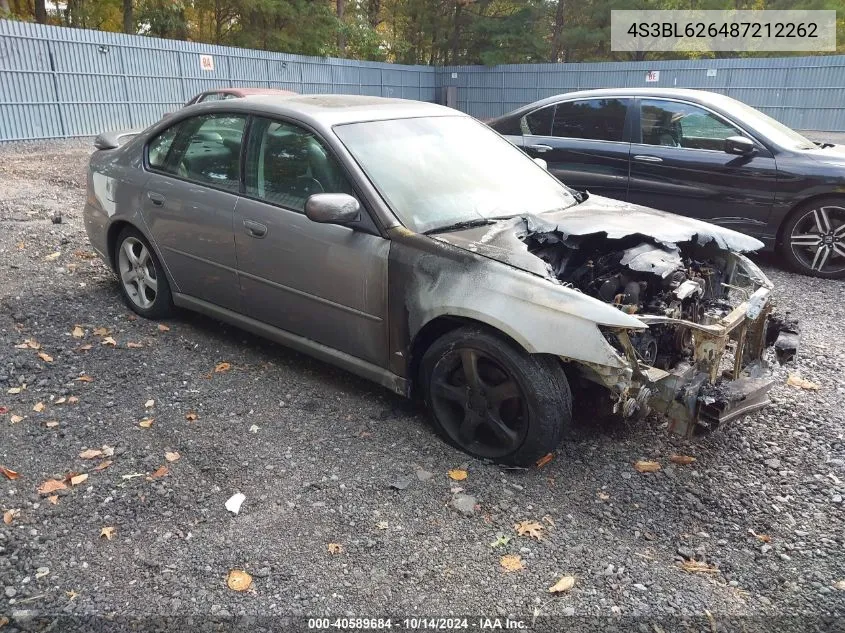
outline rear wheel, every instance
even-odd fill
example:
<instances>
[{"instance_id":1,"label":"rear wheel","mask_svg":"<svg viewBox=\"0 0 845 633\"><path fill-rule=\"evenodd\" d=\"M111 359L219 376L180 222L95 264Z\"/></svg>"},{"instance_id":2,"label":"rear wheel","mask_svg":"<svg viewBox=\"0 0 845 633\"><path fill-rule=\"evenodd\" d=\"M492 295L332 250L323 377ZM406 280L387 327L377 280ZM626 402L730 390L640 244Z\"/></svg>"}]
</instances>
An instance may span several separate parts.
<instances>
[{"instance_id":1,"label":"rear wheel","mask_svg":"<svg viewBox=\"0 0 845 633\"><path fill-rule=\"evenodd\" d=\"M845 198L834 197L817 200L799 207L787 219L783 232L782 253L793 269L799 272L823 278L845 278Z\"/></svg>"},{"instance_id":2,"label":"rear wheel","mask_svg":"<svg viewBox=\"0 0 845 633\"><path fill-rule=\"evenodd\" d=\"M136 229L128 227L122 230L116 242L115 261L119 278L122 295L131 309L140 315L152 319L168 317L172 311L172 297L168 282L161 265L144 236Z\"/></svg>"},{"instance_id":3,"label":"rear wheel","mask_svg":"<svg viewBox=\"0 0 845 633\"><path fill-rule=\"evenodd\" d=\"M420 378L424 395L438 431L450 443L470 454L504 464L527 466L557 447L571 422L571 396L569 386L560 363L555 359L529 354L508 340L487 330L475 327L464 327L448 333L433 343L422 358Z\"/></svg>"}]
</instances>

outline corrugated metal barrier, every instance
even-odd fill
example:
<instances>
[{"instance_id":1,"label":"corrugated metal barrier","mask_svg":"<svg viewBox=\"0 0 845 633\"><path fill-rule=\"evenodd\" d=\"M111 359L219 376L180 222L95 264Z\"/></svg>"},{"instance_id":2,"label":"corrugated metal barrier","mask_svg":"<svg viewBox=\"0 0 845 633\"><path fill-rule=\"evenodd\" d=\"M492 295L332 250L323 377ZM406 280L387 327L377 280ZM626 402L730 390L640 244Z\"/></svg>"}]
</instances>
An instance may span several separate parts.
<instances>
[{"instance_id":1,"label":"corrugated metal barrier","mask_svg":"<svg viewBox=\"0 0 845 633\"><path fill-rule=\"evenodd\" d=\"M642 86L699 88L724 93L760 109L795 129L845 132L845 56L679 60L654 62L509 65L493 67L453 67L439 68L300 56L96 31L0 20L0 141L89 136L105 130L145 127L201 91L216 87L258 86L293 90L302 93L340 93L398 97L428 101L439 100L442 87L457 86L458 109L483 119L501 115L523 104L552 95L581 89Z\"/></svg>"}]
</instances>

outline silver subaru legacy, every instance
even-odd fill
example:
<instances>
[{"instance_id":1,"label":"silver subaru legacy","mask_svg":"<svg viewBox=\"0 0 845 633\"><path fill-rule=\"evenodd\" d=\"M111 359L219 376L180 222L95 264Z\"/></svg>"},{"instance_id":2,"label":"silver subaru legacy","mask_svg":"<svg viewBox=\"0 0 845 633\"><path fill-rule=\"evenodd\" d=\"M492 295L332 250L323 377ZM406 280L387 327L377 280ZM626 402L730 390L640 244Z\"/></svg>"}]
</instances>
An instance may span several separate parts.
<instances>
[{"instance_id":1,"label":"silver subaru legacy","mask_svg":"<svg viewBox=\"0 0 845 633\"><path fill-rule=\"evenodd\" d=\"M91 244L117 275L126 303L138 314L153 319L168 316L176 306L202 312L354 372L403 395L423 398L442 437L470 454L507 464L528 465L555 448L571 423L573 399L596 393L620 416L666 415L671 430L689 437L768 404L767 355L786 361L797 351L797 326L772 314L770 280L743 254L763 246L757 240L714 225L571 190L481 122L446 107L411 101L358 96L255 96L187 107L121 144L113 135L100 136L90 162L84 222Z\"/></svg>"}]
</instances>

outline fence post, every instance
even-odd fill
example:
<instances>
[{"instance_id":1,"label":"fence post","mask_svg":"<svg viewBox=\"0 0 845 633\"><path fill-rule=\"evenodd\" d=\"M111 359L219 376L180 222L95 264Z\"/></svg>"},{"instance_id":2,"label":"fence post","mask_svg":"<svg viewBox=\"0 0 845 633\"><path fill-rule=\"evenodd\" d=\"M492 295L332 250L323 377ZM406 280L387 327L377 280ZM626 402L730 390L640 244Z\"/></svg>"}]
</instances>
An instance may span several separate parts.
<instances>
[{"instance_id":1,"label":"fence post","mask_svg":"<svg viewBox=\"0 0 845 633\"><path fill-rule=\"evenodd\" d=\"M118 45L120 65L120 69L122 76L125 102L127 110L130 129L134 129L135 125L132 110L132 104L130 100L129 88L124 55L124 48L122 45Z\"/></svg>"},{"instance_id":2,"label":"fence post","mask_svg":"<svg viewBox=\"0 0 845 633\"><path fill-rule=\"evenodd\" d=\"M50 74L53 86L62 138L68 138L64 117L64 112L61 99L56 68L55 55L53 48L52 41L46 37L50 67Z\"/></svg>"}]
</instances>

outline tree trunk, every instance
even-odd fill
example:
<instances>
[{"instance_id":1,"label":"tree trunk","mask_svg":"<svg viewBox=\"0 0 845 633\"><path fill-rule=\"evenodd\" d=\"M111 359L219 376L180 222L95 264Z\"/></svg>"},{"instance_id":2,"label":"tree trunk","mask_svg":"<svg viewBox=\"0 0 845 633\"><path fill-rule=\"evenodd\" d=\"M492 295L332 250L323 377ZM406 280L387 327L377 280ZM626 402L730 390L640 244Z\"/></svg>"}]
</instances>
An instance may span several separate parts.
<instances>
[{"instance_id":1,"label":"tree trunk","mask_svg":"<svg viewBox=\"0 0 845 633\"><path fill-rule=\"evenodd\" d=\"M337 20L341 23L337 41L339 54L341 56L345 55L346 43L346 37L343 28L343 20L345 12L345 8L346 0L336 0L336 6Z\"/></svg>"},{"instance_id":2,"label":"tree trunk","mask_svg":"<svg viewBox=\"0 0 845 633\"><path fill-rule=\"evenodd\" d=\"M45 25L47 21L47 17L45 0L34 0L34 8L35 18L37 22Z\"/></svg>"},{"instance_id":3,"label":"tree trunk","mask_svg":"<svg viewBox=\"0 0 845 633\"><path fill-rule=\"evenodd\" d=\"M550 61L555 62L561 61L561 56L563 52L563 46L562 33L564 25L564 21L566 8L566 0L558 0L556 10L551 43L551 52Z\"/></svg>"},{"instance_id":4,"label":"tree trunk","mask_svg":"<svg viewBox=\"0 0 845 633\"><path fill-rule=\"evenodd\" d=\"M367 17L371 28L375 29L380 24L381 0L369 0L367 4Z\"/></svg>"},{"instance_id":5,"label":"tree trunk","mask_svg":"<svg viewBox=\"0 0 845 633\"><path fill-rule=\"evenodd\" d=\"M135 32L133 9L133 0L123 0L123 32L129 34L134 34Z\"/></svg>"},{"instance_id":6,"label":"tree trunk","mask_svg":"<svg viewBox=\"0 0 845 633\"><path fill-rule=\"evenodd\" d=\"M451 52L449 64L454 65L459 64L458 55L460 43L460 38L462 15L462 4L460 0L457 0L455 5L453 31L451 35L450 50Z\"/></svg>"}]
</instances>

